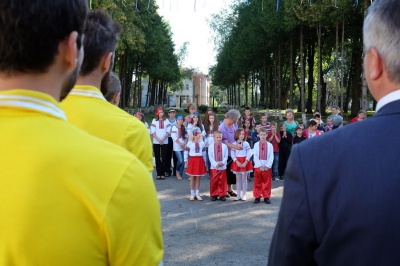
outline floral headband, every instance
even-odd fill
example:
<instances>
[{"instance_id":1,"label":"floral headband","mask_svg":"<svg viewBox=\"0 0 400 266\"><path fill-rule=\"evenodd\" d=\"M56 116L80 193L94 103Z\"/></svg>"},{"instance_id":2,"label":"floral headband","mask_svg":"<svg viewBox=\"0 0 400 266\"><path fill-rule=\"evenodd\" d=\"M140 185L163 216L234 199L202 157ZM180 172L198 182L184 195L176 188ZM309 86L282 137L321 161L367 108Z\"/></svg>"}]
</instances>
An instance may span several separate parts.
<instances>
[{"instance_id":1,"label":"floral headband","mask_svg":"<svg viewBox=\"0 0 400 266\"><path fill-rule=\"evenodd\" d=\"M201 132L200 133L200 128L196 127L193 131L193 136L198 136Z\"/></svg>"},{"instance_id":2,"label":"floral headband","mask_svg":"<svg viewBox=\"0 0 400 266\"><path fill-rule=\"evenodd\" d=\"M163 110L160 106L160 108L157 108L156 112L156 116L159 116L159 113L164 111Z\"/></svg>"}]
</instances>

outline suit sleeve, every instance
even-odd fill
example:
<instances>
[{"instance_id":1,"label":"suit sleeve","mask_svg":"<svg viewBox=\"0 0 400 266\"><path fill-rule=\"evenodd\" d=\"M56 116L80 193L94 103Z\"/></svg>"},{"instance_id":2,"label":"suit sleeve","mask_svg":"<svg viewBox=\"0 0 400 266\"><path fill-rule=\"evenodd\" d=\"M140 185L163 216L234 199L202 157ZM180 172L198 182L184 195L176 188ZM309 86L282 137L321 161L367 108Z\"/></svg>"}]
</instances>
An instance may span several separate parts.
<instances>
[{"instance_id":1,"label":"suit sleeve","mask_svg":"<svg viewBox=\"0 0 400 266\"><path fill-rule=\"evenodd\" d=\"M285 174L284 192L282 202L269 253L268 265L273 266L277 265L282 266L297 265L295 266L317 265L313 258L314 252L317 247L317 243L308 201L306 185L304 178L304 171L302 167L302 158L299 154L299 145L294 145L292 151L292 153L289 159Z\"/></svg>"}]
</instances>

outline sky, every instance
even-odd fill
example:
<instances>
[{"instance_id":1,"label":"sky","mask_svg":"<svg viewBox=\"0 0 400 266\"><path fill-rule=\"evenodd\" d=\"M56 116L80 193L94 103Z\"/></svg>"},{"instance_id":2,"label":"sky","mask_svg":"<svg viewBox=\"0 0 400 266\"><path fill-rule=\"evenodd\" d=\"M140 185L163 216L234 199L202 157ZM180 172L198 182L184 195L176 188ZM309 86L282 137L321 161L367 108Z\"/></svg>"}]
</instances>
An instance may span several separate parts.
<instances>
[{"instance_id":1,"label":"sky","mask_svg":"<svg viewBox=\"0 0 400 266\"><path fill-rule=\"evenodd\" d=\"M210 19L212 14L219 12L222 8L228 8L232 1L233 0L156 0L159 7L158 12L170 24L176 51L177 53L185 42L189 42L187 55L182 66L198 68L203 74L208 74L208 67L215 64L215 58L214 45L211 39L211 30L208 25L206 19Z\"/></svg>"}]
</instances>

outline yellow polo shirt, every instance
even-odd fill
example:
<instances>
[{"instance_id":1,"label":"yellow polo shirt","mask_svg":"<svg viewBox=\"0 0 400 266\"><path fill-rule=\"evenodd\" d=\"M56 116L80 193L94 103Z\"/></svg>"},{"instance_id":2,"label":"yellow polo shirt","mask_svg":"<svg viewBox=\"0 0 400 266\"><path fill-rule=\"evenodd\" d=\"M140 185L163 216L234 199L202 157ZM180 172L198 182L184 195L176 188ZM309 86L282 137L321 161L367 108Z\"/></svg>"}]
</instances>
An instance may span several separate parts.
<instances>
[{"instance_id":1,"label":"yellow polo shirt","mask_svg":"<svg viewBox=\"0 0 400 266\"><path fill-rule=\"evenodd\" d=\"M61 103L60 105L67 115L67 120L75 125L91 134L121 146L137 156L144 164L150 173L153 171L153 161L151 140L146 127L142 122L135 117L130 115L116 106L106 101L100 90L92 86L85 86L77 85Z\"/></svg>"},{"instance_id":2,"label":"yellow polo shirt","mask_svg":"<svg viewBox=\"0 0 400 266\"><path fill-rule=\"evenodd\" d=\"M65 121L65 115L55 100L49 95L33 91L19 89L0 92L0 214L0 265L34 266L39 265L78 266L133 265L157 265L161 260L163 255L160 210L153 181L148 176L148 171L138 159L122 148L101 139L94 137Z\"/></svg>"}]
</instances>

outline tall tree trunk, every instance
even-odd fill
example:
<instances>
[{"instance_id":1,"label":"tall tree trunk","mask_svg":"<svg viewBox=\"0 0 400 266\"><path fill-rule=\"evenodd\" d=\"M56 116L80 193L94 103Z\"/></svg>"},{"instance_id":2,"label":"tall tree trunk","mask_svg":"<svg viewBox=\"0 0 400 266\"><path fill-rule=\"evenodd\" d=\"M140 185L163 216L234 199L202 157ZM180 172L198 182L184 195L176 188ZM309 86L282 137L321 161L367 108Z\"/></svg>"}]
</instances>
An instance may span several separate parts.
<instances>
[{"instance_id":1,"label":"tall tree trunk","mask_svg":"<svg viewBox=\"0 0 400 266\"><path fill-rule=\"evenodd\" d=\"M362 74L362 55L360 49L355 49L354 54L355 58L354 65L354 73L352 85L352 102L351 113L352 117L357 115L359 110L360 110L360 101L362 82L361 76Z\"/></svg>"},{"instance_id":2,"label":"tall tree trunk","mask_svg":"<svg viewBox=\"0 0 400 266\"><path fill-rule=\"evenodd\" d=\"M282 82L281 65L281 44L279 41L278 46L278 63L277 70L278 87L277 94L278 98L277 100L277 104L276 108L280 110L281 108L281 94Z\"/></svg>"},{"instance_id":3,"label":"tall tree trunk","mask_svg":"<svg viewBox=\"0 0 400 266\"><path fill-rule=\"evenodd\" d=\"M251 76L251 105L254 106L255 106L254 98L254 94L255 80L255 71L252 71ZM246 106L248 106L247 103Z\"/></svg>"},{"instance_id":4,"label":"tall tree trunk","mask_svg":"<svg viewBox=\"0 0 400 266\"><path fill-rule=\"evenodd\" d=\"M268 99L267 82L268 84L267 75L267 68L266 64L267 64L266 60L266 56L264 54L263 67L263 73L264 83L263 90L261 90L261 93L260 98L262 102L266 109L267 105Z\"/></svg>"},{"instance_id":5,"label":"tall tree trunk","mask_svg":"<svg viewBox=\"0 0 400 266\"><path fill-rule=\"evenodd\" d=\"M317 102L316 106L319 111L321 110L321 76L323 75L322 70L322 62L321 47L322 29L321 23L319 20L318 25L318 71L319 75L318 75L317 94Z\"/></svg>"},{"instance_id":6,"label":"tall tree trunk","mask_svg":"<svg viewBox=\"0 0 400 266\"><path fill-rule=\"evenodd\" d=\"M293 107L293 66L294 62L293 55L293 38L291 38L290 41L290 97L289 108L292 109Z\"/></svg>"},{"instance_id":7,"label":"tall tree trunk","mask_svg":"<svg viewBox=\"0 0 400 266\"><path fill-rule=\"evenodd\" d=\"M249 73L245 73L244 75L245 95L245 105L248 106L248 83ZM240 106L240 102L239 100L239 104Z\"/></svg>"},{"instance_id":8,"label":"tall tree trunk","mask_svg":"<svg viewBox=\"0 0 400 266\"><path fill-rule=\"evenodd\" d=\"M313 112L312 108L313 100L314 79L314 74L315 48L312 41L311 41L308 46L307 56L308 70L308 97L306 107L306 113L312 114Z\"/></svg>"},{"instance_id":9,"label":"tall tree trunk","mask_svg":"<svg viewBox=\"0 0 400 266\"><path fill-rule=\"evenodd\" d=\"M335 99L336 97L335 105L338 106L339 106L339 101L338 103L339 95L339 90L338 85L339 87L338 67L338 56L339 38L339 23L337 18L336 23L336 42L335 59L335 82L336 80L335 87Z\"/></svg>"},{"instance_id":10,"label":"tall tree trunk","mask_svg":"<svg viewBox=\"0 0 400 266\"><path fill-rule=\"evenodd\" d=\"M236 103L235 104L235 105L239 105L239 107L241 102L240 97L240 77L238 80L237 95L238 102Z\"/></svg>"},{"instance_id":11,"label":"tall tree trunk","mask_svg":"<svg viewBox=\"0 0 400 266\"><path fill-rule=\"evenodd\" d=\"M341 57L341 111L342 109L344 113L344 108L343 104L344 98L343 100L344 80L344 58L345 60L344 52L344 31L345 29L344 20L343 18L342 25L342 34ZM346 114L347 112L347 106L349 105L346 105Z\"/></svg>"},{"instance_id":12,"label":"tall tree trunk","mask_svg":"<svg viewBox=\"0 0 400 266\"><path fill-rule=\"evenodd\" d=\"M303 26L301 23L300 28L300 55L301 73L301 105L302 119L304 124L306 121L306 117L304 112L305 108L304 101L305 80L304 63L304 58L303 54L304 50L303 43Z\"/></svg>"}]
</instances>

